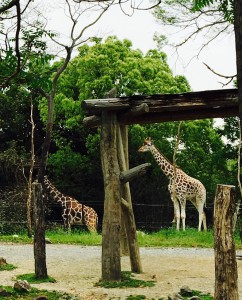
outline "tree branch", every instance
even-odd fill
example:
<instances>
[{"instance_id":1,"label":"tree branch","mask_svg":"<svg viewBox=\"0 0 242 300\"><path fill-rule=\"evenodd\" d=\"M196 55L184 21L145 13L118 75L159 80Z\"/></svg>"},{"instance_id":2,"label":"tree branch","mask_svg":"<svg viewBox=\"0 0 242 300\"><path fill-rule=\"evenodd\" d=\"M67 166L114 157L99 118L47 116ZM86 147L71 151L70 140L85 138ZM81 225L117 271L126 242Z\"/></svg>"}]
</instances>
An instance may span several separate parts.
<instances>
[{"instance_id":1,"label":"tree branch","mask_svg":"<svg viewBox=\"0 0 242 300\"><path fill-rule=\"evenodd\" d=\"M229 79L229 80L226 84L220 83L224 86L225 86L229 84L233 80L237 77L237 74L233 75L224 75L219 73L215 71L208 65L204 62L202 63L214 74L220 77L227 79Z\"/></svg>"}]
</instances>

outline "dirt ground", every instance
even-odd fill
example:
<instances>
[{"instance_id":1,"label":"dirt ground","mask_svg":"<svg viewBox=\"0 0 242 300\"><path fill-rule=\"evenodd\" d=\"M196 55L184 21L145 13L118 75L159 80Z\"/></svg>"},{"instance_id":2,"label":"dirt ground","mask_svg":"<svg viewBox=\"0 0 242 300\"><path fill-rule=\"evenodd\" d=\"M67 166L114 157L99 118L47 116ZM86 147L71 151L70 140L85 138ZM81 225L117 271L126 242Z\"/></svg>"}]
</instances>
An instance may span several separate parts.
<instances>
[{"instance_id":1,"label":"dirt ground","mask_svg":"<svg viewBox=\"0 0 242 300\"><path fill-rule=\"evenodd\" d=\"M147 280L156 280L155 287L115 289L107 289L93 286L101 278L101 247L86 247L75 245L57 245L49 244L46 251L48 275L53 277L58 281L55 283L42 283L34 286L40 289L46 289L64 291L77 295L82 299L89 300L123 300L130 295L144 295L148 298L146 299L164 297L166 300L168 295L178 292L182 286L186 285L193 289L213 294L215 278L214 275L214 258L212 249L156 248L141 248L140 251L143 270L142 274L136 275L136 278ZM0 285L13 285L16 274L34 273L33 245L0 244L0 256L5 258L8 263L13 264L19 268L12 271L4 271L0 272ZM238 268L238 279L240 298L242 300L242 260L237 260ZM122 271L130 271L130 263L128 257L122 257L121 261L122 267ZM241 251L236 254L242 255Z\"/></svg>"}]
</instances>

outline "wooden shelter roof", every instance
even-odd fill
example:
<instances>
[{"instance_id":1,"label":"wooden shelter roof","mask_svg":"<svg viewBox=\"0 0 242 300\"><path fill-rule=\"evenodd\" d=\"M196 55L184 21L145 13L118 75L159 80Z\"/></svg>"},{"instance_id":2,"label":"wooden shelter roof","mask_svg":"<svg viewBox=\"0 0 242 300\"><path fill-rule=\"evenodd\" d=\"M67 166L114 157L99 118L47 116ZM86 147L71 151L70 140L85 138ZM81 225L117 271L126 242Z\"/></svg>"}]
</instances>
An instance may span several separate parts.
<instances>
[{"instance_id":1,"label":"wooden shelter roof","mask_svg":"<svg viewBox=\"0 0 242 300\"><path fill-rule=\"evenodd\" d=\"M86 126L91 127L99 126L101 123L101 112L110 111L117 113L118 119L121 124L125 125L138 123L139 124L156 123L170 121L191 120L209 118L213 118L237 116L239 114L238 91L237 89L225 89L223 90L213 90L175 94L136 95L128 97L111 98L103 99L96 99L84 100L82 103L82 107L88 116L82 121Z\"/></svg>"}]
</instances>

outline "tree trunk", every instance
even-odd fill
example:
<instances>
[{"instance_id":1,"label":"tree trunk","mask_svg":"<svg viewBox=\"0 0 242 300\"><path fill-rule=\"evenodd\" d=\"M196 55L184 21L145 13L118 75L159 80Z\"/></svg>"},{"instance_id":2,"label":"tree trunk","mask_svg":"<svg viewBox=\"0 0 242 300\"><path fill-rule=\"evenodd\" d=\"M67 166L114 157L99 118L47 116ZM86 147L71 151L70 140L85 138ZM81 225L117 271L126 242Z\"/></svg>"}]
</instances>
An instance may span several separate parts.
<instances>
[{"instance_id":1,"label":"tree trunk","mask_svg":"<svg viewBox=\"0 0 242 300\"><path fill-rule=\"evenodd\" d=\"M105 193L104 206L104 211L102 233L102 280L115 281L120 281L121 279L120 243L121 219L121 197L119 177L120 171L118 163L117 146L117 119L116 114L105 112L102 115L101 143L100 144L101 158L104 181L104 189Z\"/></svg>"},{"instance_id":2,"label":"tree trunk","mask_svg":"<svg viewBox=\"0 0 242 300\"><path fill-rule=\"evenodd\" d=\"M33 211L35 232L34 235L34 248L35 270L35 274L36 278L40 279L47 278L46 255L45 232L45 219L44 215L42 191L42 187L40 183L33 183L32 187L33 195Z\"/></svg>"},{"instance_id":3,"label":"tree trunk","mask_svg":"<svg viewBox=\"0 0 242 300\"><path fill-rule=\"evenodd\" d=\"M236 55L237 73L238 93L239 112L240 124L242 130L242 25L241 27L242 21L242 1L240 0L234 0L234 27L235 35Z\"/></svg>"},{"instance_id":4,"label":"tree trunk","mask_svg":"<svg viewBox=\"0 0 242 300\"><path fill-rule=\"evenodd\" d=\"M214 219L214 240L215 262L215 289L214 300L239 300L238 289L238 277L236 257L235 245L233 237L234 232L233 229L234 228L233 224L235 208L235 187L226 185L218 185L217 188L215 200Z\"/></svg>"},{"instance_id":5,"label":"tree trunk","mask_svg":"<svg viewBox=\"0 0 242 300\"><path fill-rule=\"evenodd\" d=\"M32 200L31 202L32 194L32 182L34 166L35 162L34 143L34 134L35 126L33 118L33 107L32 98L31 100L31 113L30 117L31 123L31 157L29 174L28 183L28 189L27 208L27 231L28 237L31 237L32 235L32 219L31 215L32 215L31 211L32 207Z\"/></svg>"}]
</instances>

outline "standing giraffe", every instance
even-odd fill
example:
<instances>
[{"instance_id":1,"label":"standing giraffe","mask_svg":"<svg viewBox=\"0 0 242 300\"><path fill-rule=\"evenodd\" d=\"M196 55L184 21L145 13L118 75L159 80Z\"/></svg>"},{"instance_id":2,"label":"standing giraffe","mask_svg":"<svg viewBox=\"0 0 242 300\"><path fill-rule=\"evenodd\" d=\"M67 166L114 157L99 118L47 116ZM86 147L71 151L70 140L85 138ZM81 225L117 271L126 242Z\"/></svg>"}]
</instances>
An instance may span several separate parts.
<instances>
[{"instance_id":1,"label":"standing giraffe","mask_svg":"<svg viewBox=\"0 0 242 300\"><path fill-rule=\"evenodd\" d=\"M183 230L185 230L186 206L186 200L190 200L196 208L199 214L199 220L198 231L201 231L202 222L204 230L207 230L206 221L206 216L204 211L204 207L206 200L206 190L202 183L196 179L192 178L180 169L178 168L174 168L173 164L169 162L167 158L155 147L150 138L146 138L142 147L137 151L141 152L145 152L150 151L163 172L169 178L169 182L168 189L170 193L171 199L174 205L174 217L176 221L176 227L179 231L180 223L180 219L182 219Z\"/></svg>"},{"instance_id":2,"label":"standing giraffe","mask_svg":"<svg viewBox=\"0 0 242 300\"><path fill-rule=\"evenodd\" d=\"M81 204L75 199L71 197L67 196L63 194L59 191L53 185L45 175L44 180L44 187L54 200L61 204L63 209L63 213L62 215L64 222L64 226L69 232L71 229L71 225L75 224L82 225L86 225L90 232L96 232L98 223L98 216L94 209L85 205Z\"/></svg>"}]
</instances>

